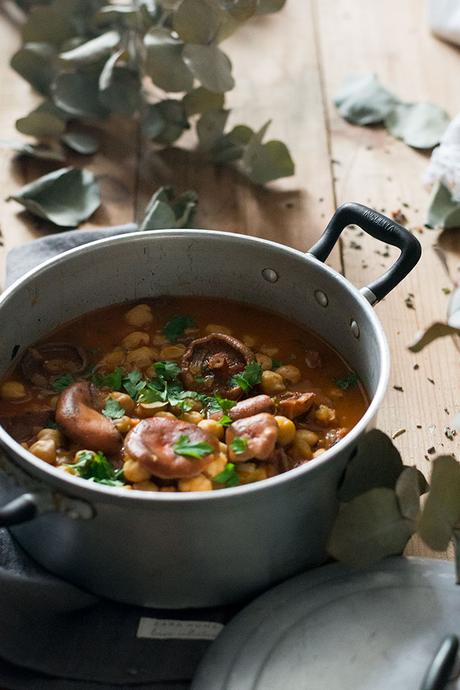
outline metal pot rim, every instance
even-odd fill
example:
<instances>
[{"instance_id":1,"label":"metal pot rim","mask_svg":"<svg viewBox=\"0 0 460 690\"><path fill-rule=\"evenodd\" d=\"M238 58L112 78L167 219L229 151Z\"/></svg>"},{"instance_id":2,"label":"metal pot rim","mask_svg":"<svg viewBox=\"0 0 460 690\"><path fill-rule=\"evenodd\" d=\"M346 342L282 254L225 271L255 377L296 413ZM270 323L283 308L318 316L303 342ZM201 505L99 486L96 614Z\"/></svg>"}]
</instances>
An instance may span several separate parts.
<instances>
[{"instance_id":1,"label":"metal pot rim","mask_svg":"<svg viewBox=\"0 0 460 690\"><path fill-rule=\"evenodd\" d=\"M131 233L101 239L66 251L42 263L19 278L0 297L0 319L2 305L14 294L23 289L37 276L73 256L87 254L104 245L128 244L151 238L171 237L197 239L206 237L210 241L222 241L230 243L246 243L264 247L269 246L276 250L316 264L335 281L340 289L350 291L369 319L376 335L381 357L381 364L377 388L364 415L345 437L319 457L285 473L258 482L220 491L204 492L186 492L182 493L129 491L120 488L108 487L58 471L37 458L19 444L0 425L0 446L14 458L26 472L33 467L33 475L61 490L88 500L129 503L133 502L138 506L153 502L194 504L203 501L232 500L235 495L251 495L260 491L274 490L294 481L301 475L319 471L347 446L353 444L375 416L387 389L390 367L390 355L387 341L382 325L368 301L355 286L339 273L312 255L270 240L222 231L199 229L166 229Z\"/></svg>"}]
</instances>

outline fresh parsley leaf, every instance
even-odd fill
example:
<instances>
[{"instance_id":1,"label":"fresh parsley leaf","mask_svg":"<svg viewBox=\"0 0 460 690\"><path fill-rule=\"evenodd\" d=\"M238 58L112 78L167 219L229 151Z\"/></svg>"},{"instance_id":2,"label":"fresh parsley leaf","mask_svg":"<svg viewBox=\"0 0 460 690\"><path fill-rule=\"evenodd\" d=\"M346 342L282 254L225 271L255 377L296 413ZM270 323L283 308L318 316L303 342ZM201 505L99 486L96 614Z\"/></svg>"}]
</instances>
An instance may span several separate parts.
<instances>
[{"instance_id":1,"label":"fresh parsley leaf","mask_svg":"<svg viewBox=\"0 0 460 690\"><path fill-rule=\"evenodd\" d=\"M214 451L213 446L206 442L191 442L189 437L186 434L180 435L173 447L174 452L178 455L189 456L197 459L201 459Z\"/></svg>"},{"instance_id":2,"label":"fresh parsley leaf","mask_svg":"<svg viewBox=\"0 0 460 690\"><path fill-rule=\"evenodd\" d=\"M118 419L122 418L125 414L125 410L116 399L110 398L106 402L104 407L102 410L102 414L108 418L113 419Z\"/></svg>"},{"instance_id":3,"label":"fresh parsley leaf","mask_svg":"<svg viewBox=\"0 0 460 690\"><path fill-rule=\"evenodd\" d=\"M142 388L137 395L137 401L141 403L167 402L164 386L159 386L154 382L142 382L146 384Z\"/></svg>"},{"instance_id":4,"label":"fresh parsley leaf","mask_svg":"<svg viewBox=\"0 0 460 690\"><path fill-rule=\"evenodd\" d=\"M58 429L58 426L56 422L52 420L49 420L45 426L45 428L56 429Z\"/></svg>"},{"instance_id":5,"label":"fresh parsley leaf","mask_svg":"<svg viewBox=\"0 0 460 690\"><path fill-rule=\"evenodd\" d=\"M187 328L195 326L195 322L192 317L185 315L173 317L170 321L169 320L166 324L163 329L163 333L170 343L174 343L182 336L184 332Z\"/></svg>"},{"instance_id":6,"label":"fresh parsley leaf","mask_svg":"<svg viewBox=\"0 0 460 690\"><path fill-rule=\"evenodd\" d=\"M51 384L52 389L57 392L61 392L62 391L74 382L74 377L70 374L64 374L64 375L57 377Z\"/></svg>"},{"instance_id":7,"label":"fresh parsley leaf","mask_svg":"<svg viewBox=\"0 0 460 690\"><path fill-rule=\"evenodd\" d=\"M262 374L262 365L255 361L248 363L242 373L233 376L230 381L231 385L240 387L244 391L246 391L260 383Z\"/></svg>"},{"instance_id":8,"label":"fresh parsley leaf","mask_svg":"<svg viewBox=\"0 0 460 690\"><path fill-rule=\"evenodd\" d=\"M166 380L171 381L178 378L181 371L180 367L176 362L172 361L157 361L154 366L157 376Z\"/></svg>"},{"instance_id":9,"label":"fresh parsley leaf","mask_svg":"<svg viewBox=\"0 0 460 690\"><path fill-rule=\"evenodd\" d=\"M128 394L131 398L136 399L141 390L147 385L147 382L142 379L142 375L140 371L135 370L128 373L122 380L122 385Z\"/></svg>"},{"instance_id":10,"label":"fresh parsley leaf","mask_svg":"<svg viewBox=\"0 0 460 690\"><path fill-rule=\"evenodd\" d=\"M221 412L225 413L235 405L235 401L229 399L223 398L218 395L216 395L207 399L207 408L209 413L212 414Z\"/></svg>"},{"instance_id":11,"label":"fresh parsley leaf","mask_svg":"<svg viewBox=\"0 0 460 690\"><path fill-rule=\"evenodd\" d=\"M236 454L241 454L247 449L248 445L248 440L245 438L236 436L229 445L229 448Z\"/></svg>"},{"instance_id":12,"label":"fresh parsley leaf","mask_svg":"<svg viewBox=\"0 0 460 690\"><path fill-rule=\"evenodd\" d=\"M223 484L227 487L233 487L239 485L240 481L235 469L235 465L232 463L227 463L223 471L213 477L212 476L212 481L218 483Z\"/></svg>"},{"instance_id":13,"label":"fresh parsley leaf","mask_svg":"<svg viewBox=\"0 0 460 690\"><path fill-rule=\"evenodd\" d=\"M107 374L100 375L96 374L92 376L92 382L98 387L103 388L107 388L114 391L120 391L122 388L122 369L118 367L111 372Z\"/></svg>"},{"instance_id":14,"label":"fresh parsley leaf","mask_svg":"<svg viewBox=\"0 0 460 690\"><path fill-rule=\"evenodd\" d=\"M281 367L282 365L282 361L277 359L272 359L272 369L277 369Z\"/></svg>"},{"instance_id":15,"label":"fresh parsley leaf","mask_svg":"<svg viewBox=\"0 0 460 690\"><path fill-rule=\"evenodd\" d=\"M335 384L343 390L347 390L356 387L359 381L358 376L355 372L350 372L342 378L336 379Z\"/></svg>"},{"instance_id":16,"label":"fresh parsley leaf","mask_svg":"<svg viewBox=\"0 0 460 690\"><path fill-rule=\"evenodd\" d=\"M104 454L100 451L96 452L84 450L78 453L78 462L67 465L77 471L78 476L88 480L112 486L120 486L124 484L122 470L116 470Z\"/></svg>"},{"instance_id":17,"label":"fresh parsley leaf","mask_svg":"<svg viewBox=\"0 0 460 690\"><path fill-rule=\"evenodd\" d=\"M205 377L201 375L198 375L194 376L194 381L199 384L201 384L205 382Z\"/></svg>"},{"instance_id":18,"label":"fresh parsley leaf","mask_svg":"<svg viewBox=\"0 0 460 690\"><path fill-rule=\"evenodd\" d=\"M232 422L233 421L230 416L224 414L219 420L217 420L219 424L225 427L230 425Z\"/></svg>"}]
</instances>

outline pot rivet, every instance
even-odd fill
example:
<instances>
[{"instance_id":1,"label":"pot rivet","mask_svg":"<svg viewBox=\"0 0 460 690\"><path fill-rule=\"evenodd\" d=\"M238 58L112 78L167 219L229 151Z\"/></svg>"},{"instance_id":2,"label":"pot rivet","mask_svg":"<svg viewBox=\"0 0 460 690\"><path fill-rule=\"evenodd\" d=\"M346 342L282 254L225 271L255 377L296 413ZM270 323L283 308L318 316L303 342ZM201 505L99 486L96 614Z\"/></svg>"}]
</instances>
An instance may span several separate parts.
<instances>
[{"instance_id":1,"label":"pot rivet","mask_svg":"<svg viewBox=\"0 0 460 690\"><path fill-rule=\"evenodd\" d=\"M360 335L360 331L359 327L357 323L354 319L351 319L350 322L350 327L351 331L355 338L359 339Z\"/></svg>"},{"instance_id":2,"label":"pot rivet","mask_svg":"<svg viewBox=\"0 0 460 690\"><path fill-rule=\"evenodd\" d=\"M319 305L323 307L327 307L329 302L327 296L324 292L320 290L316 290L314 294L315 298Z\"/></svg>"},{"instance_id":3,"label":"pot rivet","mask_svg":"<svg viewBox=\"0 0 460 690\"><path fill-rule=\"evenodd\" d=\"M263 278L268 282L274 283L278 281L279 277L278 273L273 269L269 268L264 268L261 273L262 273Z\"/></svg>"}]
</instances>

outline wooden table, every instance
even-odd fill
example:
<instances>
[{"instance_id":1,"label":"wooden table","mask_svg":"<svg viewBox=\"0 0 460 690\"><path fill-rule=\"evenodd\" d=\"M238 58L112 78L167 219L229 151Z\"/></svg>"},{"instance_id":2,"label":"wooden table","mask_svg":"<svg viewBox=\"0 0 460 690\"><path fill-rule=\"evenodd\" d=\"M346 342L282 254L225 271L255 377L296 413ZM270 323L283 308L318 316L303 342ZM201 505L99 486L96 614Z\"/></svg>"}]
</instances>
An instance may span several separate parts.
<instances>
[{"instance_id":1,"label":"wooden table","mask_svg":"<svg viewBox=\"0 0 460 690\"><path fill-rule=\"evenodd\" d=\"M233 61L237 87L230 97L233 123L243 122L259 128L268 118L273 118L270 135L288 142L296 163L296 176L261 189L253 186L232 171L205 164L194 152L175 149L154 156L141 148L136 124L115 122L103 139L102 151L92 158L74 156L72 163L89 167L100 177L104 204L85 227L130 222L141 214L149 195L161 184L170 183L180 190L193 187L201 197L196 225L260 236L305 250L316 240L337 205L347 200L359 201L387 213L401 209L423 245L424 256L411 276L376 308L391 345L393 365L390 386L377 424L390 435L403 428L407 431L394 440L406 461L429 473L428 448L435 447L438 453L458 451L458 442L448 440L443 432L460 406L460 378L459 355L450 339L441 340L416 356L406 350L416 331L445 314L447 298L442 289L450 284L433 249L439 234L423 228L429 195L420 182L428 157L391 138L381 127L358 128L343 122L331 102L334 94L348 73L375 71L386 85L409 102L429 100L444 107L452 116L460 111L460 51L433 38L428 31L423 0L289 0L280 14L254 20L228 41L227 47ZM7 61L20 42L16 25L0 13L2 104L0 115L1 138L17 138L13 121L32 109L37 100L26 83L7 67ZM358 286L365 285L391 263L395 254L385 257L376 242L349 229L330 262ZM14 204L0 202L4 251L51 230ZM13 161L11 155L2 151L0 173L2 199L50 168L25 159ZM410 553L428 553L418 542L410 547ZM409 293L414 293L414 310L404 304ZM457 271L458 255L451 254L452 264Z\"/></svg>"}]
</instances>

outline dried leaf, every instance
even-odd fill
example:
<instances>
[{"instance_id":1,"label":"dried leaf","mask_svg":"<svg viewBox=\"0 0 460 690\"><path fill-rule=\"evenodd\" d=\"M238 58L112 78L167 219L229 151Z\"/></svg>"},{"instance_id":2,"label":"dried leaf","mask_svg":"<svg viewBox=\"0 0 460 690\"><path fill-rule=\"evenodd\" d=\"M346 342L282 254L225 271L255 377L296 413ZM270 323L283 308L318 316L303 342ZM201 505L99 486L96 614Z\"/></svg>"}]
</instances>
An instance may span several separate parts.
<instances>
[{"instance_id":1,"label":"dried leaf","mask_svg":"<svg viewBox=\"0 0 460 690\"><path fill-rule=\"evenodd\" d=\"M405 467L397 480L395 490L402 516L413 521L417 519L420 509L420 482L419 471L414 467Z\"/></svg>"},{"instance_id":2,"label":"dried leaf","mask_svg":"<svg viewBox=\"0 0 460 690\"><path fill-rule=\"evenodd\" d=\"M425 347L441 337L460 335L460 329L451 326L446 323L437 322L429 326L426 330L417 336L413 344L408 348L411 352L418 353Z\"/></svg>"},{"instance_id":3,"label":"dried leaf","mask_svg":"<svg viewBox=\"0 0 460 690\"><path fill-rule=\"evenodd\" d=\"M43 145L33 145L22 141L0 140L0 148L13 150L20 155L25 155L42 160L62 162L66 159L60 150Z\"/></svg>"},{"instance_id":4,"label":"dried leaf","mask_svg":"<svg viewBox=\"0 0 460 690\"><path fill-rule=\"evenodd\" d=\"M183 60L182 53L184 45L182 41L173 37L169 31L163 28L153 28L145 35L144 42L146 50L146 61L145 68L147 73L156 85L168 92L178 92L189 91L193 85L193 77L188 67Z\"/></svg>"},{"instance_id":5,"label":"dried leaf","mask_svg":"<svg viewBox=\"0 0 460 690\"><path fill-rule=\"evenodd\" d=\"M69 148L78 153L84 155L90 155L96 153L99 148L99 141L92 135L86 132L68 131L60 138Z\"/></svg>"},{"instance_id":6,"label":"dried leaf","mask_svg":"<svg viewBox=\"0 0 460 690\"><path fill-rule=\"evenodd\" d=\"M183 103L187 117L189 117L195 114L203 114L210 110L217 110L223 108L225 98L223 94L211 92L203 87L199 87L186 94L183 99Z\"/></svg>"},{"instance_id":7,"label":"dried leaf","mask_svg":"<svg viewBox=\"0 0 460 690\"><path fill-rule=\"evenodd\" d=\"M37 139L48 138L57 138L64 132L66 124L66 116L51 102L45 101L23 118L19 118L15 124L17 130L23 134L36 137Z\"/></svg>"},{"instance_id":8,"label":"dried leaf","mask_svg":"<svg viewBox=\"0 0 460 690\"><path fill-rule=\"evenodd\" d=\"M258 0L257 7L257 14L268 14L280 11L284 6L287 0Z\"/></svg>"},{"instance_id":9,"label":"dried leaf","mask_svg":"<svg viewBox=\"0 0 460 690\"><path fill-rule=\"evenodd\" d=\"M430 204L428 212L427 224L433 228L440 228L447 229L460 227L460 202L453 200L451 194L450 190L440 182L434 189L430 200Z\"/></svg>"},{"instance_id":10,"label":"dried leaf","mask_svg":"<svg viewBox=\"0 0 460 690\"><path fill-rule=\"evenodd\" d=\"M11 59L10 65L18 74L35 88L39 92L43 94L48 94L52 82L56 73L54 62L55 51L53 47L45 43L27 43L15 53Z\"/></svg>"},{"instance_id":11,"label":"dried leaf","mask_svg":"<svg viewBox=\"0 0 460 690\"><path fill-rule=\"evenodd\" d=\"M83 117L96 118L100 118L108 115L107 110L99 100L99 75L96 70L78 71L74 71L61 73L56 78L52 86L53 97L55 104L71 115Z\"/></svg>"},{"instance_id":12,"label":"dried leaf","mask_svg":"<svg viewBox=\"0 0 460 690\"><path fill-rule=\"evenodd\" d=\"M253 134L246 147L242 159L242 163L244 171L251 181L257 184L264 184L270 181L283 177L289 176L294 174L294 164L287 148L285 144L281 141L273 140L263 144L262 141L265 134L271 121L268 121L259 131Z\"/></svg>"},{"instance_id":13,"label":"dried leaf","mask_svg":"<svg viewBox=\"0 0 460 690\"><path fill-rule=\"evenodd\" d=\"M123 52L122 50L113 54L106 62L101 72L99 80L99 101L109 110L114 113L125 115L132 115L139 109L140 101L140 81L138 72L124 65L116 65Z\"/></svg>"},{"instance_id":14,"label":"dried leaf","mask_svg":"<svg viewBox=\"0 0 460 690\"><path fill-rule=\"evenodd\" d=\"M92 172L69 167L60 169L43 176L22 188L15 194L9 197L21 204L30 212L61 227L74 227L91 216L100 204L100 196L99 187Z\"/></svg>"},{"instance_id":15,"label":"dried leaf","mask_svg":"<svg viewBox=\"0 0 460 690\"><path fill-rule=\"evenodd\" d=\"M328 544L328 552L336 559L352 567L366 567L387 556L401 554L415 530L414 521L404 518L401 514L394 490L387 488L375 488L355 498L350 502L341 507L333 527Z\"/></svg>"},{"instance_id":16,"label":"dried leaf","mask_svg":"<svg viewBox=\"0 0 460 690\"><path fill-rule=\"evenodd\" d=\"M394 489L399 476L403 470L403 464L399 452L388 436L381 431L376 429L368 432L361 438L354 453L347 466L338 494L339 500L346 502L367 491L374 488L384 487Z\"/></svg>"},{"instance_id":17,"label":"dried leaf","mask_svg":"<svg viewBox=\"0 0 460 690\"><path fill-rule=\"evenodd\" d=\"M221 138L228 118L229 112L228 110L221 109L219 110L209 110L201 116L197 123L197 133L201 149L207 152L211 150L217 141L217 140Z\"/></svg>"},{"instance_id":18,"label":"dried leaf","mask_svg":"<svg viewBox=\"0 0 460 690\"><path fill-rule=\"evenodd\" d=\"M357 76L350 76L334 98L334 102L342 117L353 124L360 125L367 125L382 122L394 106L399 103L398 99L381 85L375 74L368 74Z\"/></svg>"},{"instance_id":19,"label":"dried leaf","mask_svg":"<svg viewBox=\"0 0 460 690\"><path fill-rule=\"evenodd\" d=\"M60 54L60 60L67 64L77 66L95 63L109 55L118 45L120 41L120 35L118 31L112 30L100 35L86 42L82 43L76 47Z\"/></svg>"},{"instance_id":20,"label":"dried leaf","mask_svg":"<svg viewBox=\"0 0 460 690\"><path fill-rule=\"evenodd\" d=\"M387 115L384 122L385 126L393 136L404 141L408 145L416 148L425 149L432 148L438 144L449 123L450 119L446 112L436 105L429 103L401 103L395 105Z\"/></svg>"},{"instance_id":21,"label":"dried leaf","mask_svg":"<svg viewBox=\"0 0 460 690\"><path fill-rule=\"evenodd\" d=\"M183 51L183 57L185 62L196 79L198 79L205 88L212 92L221 93L231 90L235 84L232 74L232 66L228 57L215 45L209 45L187 44Z\"/></svg>"},{"instance_id":22,"label":"dried leaf","mask_svg":"<svg viewBox=\"0 0 460 690\"><path fill-rule=\"evenodd\" d=\"M446 549L452 537L454 528L460 520L460 466L452 456L439 456L433 462L433 468L430 482L431 486L419 523L418 532L425 543L433 549L441 551Z\"/></svg>"}]
</instances>

